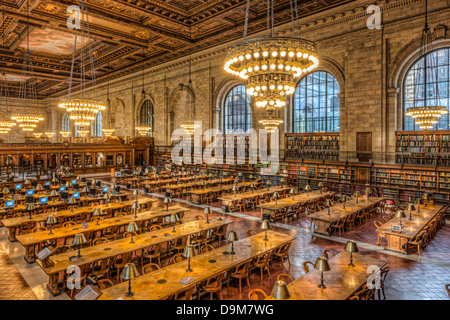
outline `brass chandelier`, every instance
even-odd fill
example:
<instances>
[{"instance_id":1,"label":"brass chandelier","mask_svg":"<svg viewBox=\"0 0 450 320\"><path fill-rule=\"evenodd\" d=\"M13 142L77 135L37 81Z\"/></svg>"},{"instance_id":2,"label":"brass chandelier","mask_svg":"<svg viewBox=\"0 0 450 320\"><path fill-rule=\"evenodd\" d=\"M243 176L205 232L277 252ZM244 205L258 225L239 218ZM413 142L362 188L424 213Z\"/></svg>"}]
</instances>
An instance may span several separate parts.
<instances>
[{"instance_id":1,"label":"brass chandelier","mask_svg":"<svg viewBox=\"0 0 450 320\"><path fill-rule=\"evenodd\" d=\"M0 120L0 134L4 134L9 133L12 128L12 127L16 125L16 121L6 120L7 119L8 119L9 112L8 107L8 88L7 86L5 73L3 70L2 75L2 82L0 88L0 110L1 112L3 105L5 109L4 117L4 119Z\"/></svg>"},{"instance_id":2,"label":"brass chandelier","mask_svg":"<svg viewBox=\"0 0 450 320\"><path fill-rule=\"evenodd\" d=\"M291 0L292 37L274 37L274 25L273 0L268 0L267 13L268 18L267 25L267 37L254 39L246 40L248 24L248 19L250 0L247 0L243 41L228 48L224 69L229 73L238 76L242 79L247 81L247 93L255 98L256 107L284 107L286 103L286 96L295 93L295 79L317 67L319 63L317 52L317 45L313 42L300 38L300 31L298 19L297 2L295 1L295 10ZM298 23L294 23L294 11Z\"/></svg>"},{"instance_id":3,"label":"brass chandelier","mask_svg":"<svg viewBox=\"0 0 450 320\"><path fill-rule=\"evenodd\" d=\"M436 57L432 54L433 49L432 40L433 35L428 24L428 18L427 1L425 1L425 24L422 31L421 42L421 56L424 60L424 70L425 88L427 88L427 79L428 69L430 70L431 80L433 91L436 103L438 100L438 90L436 87L438 82L437 79L437 64ZM435 105L427 105L428 103L432 104L427 98L427 94L425 96L424 106L411 107L407 109L405 115L414 118L416 124L419 124L420 128L425 130L432 129L435 124L437 124L439 118L443 115L449 114L446 106L439 106L437 102ZM415 81L418 82L419 78L417 74L415 74ZM428 60L427 53L431 53L431 54ZM427 61L429 61L429 65L427 67ZM418 83L415 88L419 87Z\"/></svg>"},{"instance_id":4,"label":"brass chandelier","mask_svg":"<svg viewBox=\"0 0 450 320\"><path fill-rule=\"evenodd\" d=\"M29 112L25 112L25 108L36 110L38 109L36 91L31 54L29 48L29 32L30 28L29 23L29 1L27 1L27 46L25 54L22 72L22 77L20 86L18 102L19 106L22 105L23 109L23 113L12 116L11 119L16 121L19 127L25 132L34 130L39 122L45 120L42 116Z\"/></svg>"},{"instance_id":5,"label":"brass chandelier","mask_svg":"<svg viewBox=\"0 0 450 320\"><path fill-rule=\"evenodd\" d=\"M279 125L283 123L283 119L276 117L275 110L274 108L267 108L266 110L267 116L260 119L259 121L269 133L273 133L274 131L278 129Z\"/></svg>"},{"instance_id":6,"label":"brass chandelier","mask_svg":"<svg viewBox=\"0 0 450 320\"><path fill-rule=\"evenodd\" d=\"M74 121L75 125L85 127L91 125L91 122L95 120L97 114L101 111L106 109L104 102L98 99L97 95L94 64L92 53L92 42L90 36L89 22L87 5L84 0L80 0L79 5L81 15L76 16L79 22L79 30L76 28L73 54L69 85L68 97L60 99L58 106L66 110L70 119ZM80 61L79 65L80 73L80 84L81 88L80 97L71 97L73 77L73 74L75 63L78 31L80 34ZM87 65L90 67L90 76L95 98L88 98L86 93L87 79L86 69ZM88 44L89 58L89 62L85 61L86 59L84 50L85 44L85 37Z\"/></svg>"}]
</instances>

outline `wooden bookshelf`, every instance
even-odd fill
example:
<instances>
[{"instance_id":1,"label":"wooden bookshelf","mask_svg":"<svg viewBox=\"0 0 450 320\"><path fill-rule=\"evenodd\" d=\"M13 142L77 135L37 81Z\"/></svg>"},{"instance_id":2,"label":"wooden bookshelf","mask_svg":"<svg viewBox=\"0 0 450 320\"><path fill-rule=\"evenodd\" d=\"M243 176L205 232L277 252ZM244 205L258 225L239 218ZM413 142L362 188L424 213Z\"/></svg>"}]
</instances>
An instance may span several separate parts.
<instances>
[{"instance_id":1,"label":"wooden bookshelf","mask_svg":"<svg viewBox=\"0 0 450 320\"><path fill-rule=\"evenodd\" d=\"M339 156L339 139L340 137L339 133L291 133L285 135L286 159L308 159L317 160L321 159L330 160L338 160Z\"/></svg>"}]
</instances>

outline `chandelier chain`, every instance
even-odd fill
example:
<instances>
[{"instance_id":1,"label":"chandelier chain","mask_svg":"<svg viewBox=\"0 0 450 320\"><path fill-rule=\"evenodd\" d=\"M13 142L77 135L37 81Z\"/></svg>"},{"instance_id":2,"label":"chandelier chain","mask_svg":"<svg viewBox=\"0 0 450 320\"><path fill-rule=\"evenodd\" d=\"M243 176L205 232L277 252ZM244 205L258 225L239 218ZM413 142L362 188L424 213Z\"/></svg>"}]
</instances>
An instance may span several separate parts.
<instances>
[{"instance_id":1,"label":"chandelier chain","mask_svg":"<svg viewBox=\"0 0 450 320\"><path fill-rule=\"evenodd\" d=\"M249 10L250 4L250 0L247 0L246 7L245 15L244 32L243 38L245 42L245 40L247 35L248 24Z\"/></svg>"}]
</instances>

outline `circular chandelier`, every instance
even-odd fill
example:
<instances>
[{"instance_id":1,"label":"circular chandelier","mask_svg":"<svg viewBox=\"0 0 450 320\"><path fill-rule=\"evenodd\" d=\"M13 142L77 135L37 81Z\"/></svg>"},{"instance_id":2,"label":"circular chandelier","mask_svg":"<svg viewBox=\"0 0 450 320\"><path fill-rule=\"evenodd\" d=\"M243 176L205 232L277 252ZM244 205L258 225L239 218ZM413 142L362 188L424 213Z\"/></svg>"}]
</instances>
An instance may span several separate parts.
<instances>
[{"instance_id":1,"label":"circular chandelier","mask_svg":"<svg viewBox=\"0 0 450 320\"><path fill-rule=\"evenodd\" d=\"M10 117L17 122L19 127L24 131L33 131L37 126L39 122L44 120L45 119L41 116L36 115L20 114L22 115L17 115Z\"/></svg>"},{"instance_id":2,"label":"circular chandelier","mask_svg":"<svg viewBox=\"0 0 450 320\"><path fill-rule=\"evenodd\" d=\"M410 116L414 118L416 123L418 124L421 129L427 130L433 128L433 125L438 122L438 118L449 113L446 107L438 106L428 106L426 107L411 107L406 110L406 116Z\"/></svg>"},{"instance_id":3,"label":"circular chandelier","mask_svg":"<svg viewBox=\"0 0 450 320\"><path fill-rule=\"evenodd\" d=\"M189 123L191 122L185 122L187 123L183 123L179 126L181 127L187 131L189 135L193 135L195 131L196 128L200 126L199 125L194 123L195 122Z\"/></svg>"},{"instance_id":4,"label":"circular chandelier","mask_svg":"<svg viewBox=\"0 0 450 320\"><path fill-rule=\"evenodd\" d=\"M283 119L275 116L275 112L276 112L274 108L267 108L266 110L267 116L260 119L259 121L269 133L273 133L274 131L278 129L279 125L283 123Z\"/></svg>"},{"instance_id":5,"label":"circular chandelier","mask_svg":"<svg viewBox=\"0 0 450 320\"><path fill-rule=\"evenodd\" d=\"M151 127L149 126L139 126L135 128L138 132L139 135L142 136L147 136L149 132L151 129Z\"/></svg>"},{"instance_id":6,"label":"circular chandelier","mask_svg":"<svg viewBox=\"0 0 450 320\"><path fill-rule=\"evenodd\" d=\"M298 22L297 5L295 1L295 9L297 21L297 37L295 37L294 12L291 0L291 13L293 24L293 37L275 37L273 26L273 0L269 0L268 15L268 37L246 40L249 6L250 0L247 3L243 41L228 48L224 69L229 73L238 76L242 79L247 81L247 93L254 97L257 107L284 107L286 103L286 96L295 93L295 79L317 67L319 63L317 52L317 45L313 42L300 38Z\"/></svg>"},{"instance_id":7,"label":"circular chandelier","mask_svg":"<svg viewBox=\"0 0 450 320\"><path fill-rule=\"evenodd\" d=\"M115 131L115 129L104 128L103 130L102 128L102 131L103 135L108 137L111 136L112 136L112 135Z\"/></svg>"},{"instance_id":8,"label":"circular chandelier","mask_svg":"<svg viewBox=\"0 0 450 320\"><path fill-rule=\"evenodd\" d=\"M78 7L80 10L80 26L76 30L72 60L72 65L69 82L68 97L60 99L58 106L66 110L70 119L74 121L75 125L86 127L91 125L91 122L95 120L97 114L101 111L106 109L105 103L96 98L87 98L86 88L88 84L88 78L92 78L90 80L95 97L97 97L95 74L92 45L93 40L90 38L90 34L88 12L87 6L84 0L80 0ZM79 58L80 86L80 98L71 97L75 61L78 56ZM80 32L80 49L77 54L77 36ZM86 57L85 43L88 47L88 57ZM86 74L87 65L90 69L90 75Z\"/></svg>"}]
</instances>

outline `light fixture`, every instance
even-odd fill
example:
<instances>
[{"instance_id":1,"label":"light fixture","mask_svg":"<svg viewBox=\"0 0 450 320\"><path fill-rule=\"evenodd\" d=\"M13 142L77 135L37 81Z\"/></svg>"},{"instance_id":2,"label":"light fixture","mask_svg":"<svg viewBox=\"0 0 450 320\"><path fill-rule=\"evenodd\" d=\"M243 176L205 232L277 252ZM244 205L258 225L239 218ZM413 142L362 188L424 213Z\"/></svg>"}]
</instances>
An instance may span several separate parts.
<instances>
[{"instance_id":1,"label":"light fixture","mask_svg":"<svg viewBox=\"0 0 450 320\"><path fill-rule=\"evenodd\" d=\"M257 107L284 107L286 103L286 96L295 93L295 79L317 67L319 63L317 52L317 45L311 41L301 39L298 20L297 1L294 9L292 0L290 1L293 32L292 37L274 37L274 23L273 0L268 0L268 25L266 37L246 40L247 32L250 0L247 0L243 41L228 48L224 69L229 73L238 76L242 79L247 81L247 93L255 98ZM297 26L294 22L294 11L296 16Z\"/></svg>"},{"instance_id":2,"label":"light fixture","mask_svg":"<svg viewBox=\"0 0 450 320\"><path fill-rule=\"evenodd\" d=\"M180 127L186 130L188 134L193 135L196 129L199 125L195 123L196 116L195 103L195 99L193 99L191 104L191 95L189 91L193 91L192 79L191 60L191 45L189 45L189 77L188 84L186 88L187 95L185 107L184 120L180 125ZM191 37L191 31L190 29L190 39Z\"/></svg>"},{"instance_id":3,"label":"light fixture","mask_svg":"<svg viewBox=\"0 0 450 320\"><path fill-rule=\"evenodd\" d=\"M359 198L361 195L359 191L355 191L354 196L356 200L356 204L360 203L359 202Z\"/></svg>"},{"instance_id":4,"label":"light fixture","mask_svg":"<svg viewBox=\"0 0 450 320\"><path fill-rule=\"evenodd\" d=\"M273 196L275 199L275 205L277 205L277 200L280 196L278 192L274 192L273 195Z\"/></svg>"},{"instance_id":5,"label":"light fixture","mask_svg":"<svg viewBox=\"0 0 450 320\"><path fill-rule=\"evenodd\" d=\"M80 136L84 138L85 137L89 134L89 130L77 130L78 134L80 134Z\"/></svg>"},{"instance_id":6,"label":"light fixture","mask_svg":"<svg viewBox=\"0 0 450 320\"><path fill-rule=\"evenodd\" d=\"M87 241L84 234L82 233L77 233L79 234L75 234L72 244L75 246L79 245L78 246L78 253L77 258L78 258L82 257L81 252L81 248L82 244L86 243Z\"/></svg>"},{"instance_id":7,"label":"light fixture","mask_svg":"<svg viewBox=\"0 0 450 320\"><path fill-rule=\"evenodd\" d=\"M279 129L279 125L283 123L283 119L275 116L275 109L272 107L268 108L266 108L266 116L260 119L259 121L264 127L267 131L268 133L272 133Z\"/></svg>"},{"instance_id":8,"label":"light fixture","mask_svg":"<svg viewBox=\"0 0 450 320\"><path fill-rule=\"evenodd\" d=\"M347 265L351 267L355 267L355 266L353 262L353 255L354 251L355 253L359 251L359 250L356 243L352 240L349 240L346 244L344 248L345 251L350 252L350 263Z\"/></svg>"},{"instance_id":9,"label":"light fixture","mask_svg":"<svg viewBox=\"0 0 450 320\"><path fill-rule=\"evenodd\" d=\"M271 292L271 297L277 300L286 300L290 298L292 296L291 295L287 287L286 282L278 280L279 281L275 281L273 288Z\"/></svg>"},{"instance_id":10,"label":"light fixture","mask_svg":"<svg viewBox=\"0 0 450 320\"><path fill-rule=\"evenodd\" d=\"M32 58L29 48L29 34L30 30L29 19L29 1L27 0L27 25L26 32L27 46L25 54L22 72L22 78L20 84L19 96L18 101L18 105L23 107L23 113L12 116L11 119L16 121L19 127L26 132L33 131L39 122L45 120L42 116L33 113L33 110L38 110L37 98L34 75L33 71ZM25 108L29 108L28 112L25 112Z\"/></svg>"},{"instance_id":11,"label":"light fixture","mask_svg":"<svg viewBox=\"0 0 450 320\"><path fill-rule=\"evenodd\" d=\"M420 209L420 205L424 203L424 201L420 198L416 198L414 204L417 205L417 213L419 214L421 213Z\"/></svg>"},{"instance_id":12,"label":"light fixture","mask_svg":"<svg viewBox=\"0 0 450 320\"><path fill-rule=\"evenodd\" d=\"M54 234L52 230L53 224L56 224L58 222L55 216L53 215L49 215L46 220L46 224L49 225L50 225L50 231L48 235L52 235Z\"/></svg>"},{"instance_id":13,"label":"light fixture","mask_svg":"<svg viewBox=\"0 0 450 320\"><path fill-rule=\"evenodd\" d=\"M108 136L112 136L112 135L115 131L115 129L105 128L102 129L103 136L110 137Z\"/></svg>"},{"instance_id":14,"label":"light fixture","mask_svg":"<svg viewBox=\"0 0 450 320\"><path fill-rule=\"evenodd\" d=\"M271 229L271 225L269 221L270 220L264 219L262 223L262 230L266 231L265 232L265 238L262 240L266 241L270 240L267 237L267 230L270 230Z\"/></svg>"},{"instance_id":15,"label":"light fixture","mask_svg":"<svg viewBox=\"0 0 450 320\"><path fill-rule=\"evenodd\" d=\"M406 218L406 216L404 212L405 211L399 210L398 210L396 214L396 217L399 218L399 224L401 228L402 226L401 218L402 220L402 218Z\"/></svg>"},{"instance_id":16,"label":"light fixture","mask_svg":"<svg viewBox=\"0 0 450 320\"><path fill-rule=\"evenodd\" d=\"M174 233L176 232L175 227L177 221L179 221L179 218L177 214L171 214L170 219L170 223L173 224L173 230L170 232Z\"/></svg>"},{"instance_id":17,"label":"light fixture","mask_svg":"<svg viewBox=\"0 0 450 320\"><path fill-rule=\"evenodd\" d=\"M319 288L326 289L326 285L324 283L323 272L329 271L331 270L327 259L323 257L319 257L316 261L314 267L314 269L319 271L320 273L321 271L321 281L319 285L318 286Z\"/></svg>"},{"instance_id":18,"label":"light fixture","mask_svg":"<svg viewBox=\"0 0 450 320\"><path fill-rule=\"evenodd\" d=\"M227 236L227 241L230 242L231 242L232 246L231 251L228 253L232 255L236 254L234 250L234 242L239 240L236 232L234 231L230 231Z\"/></svg>"},{"instance_id":19,"label":"light fixture","mask_svg":"<svg viewBox=\"0 0 450 320\"><path fill-rule=\"evenodd\" d=\"M330 208L334 205L331 199L326 199L325 204L325 205L327 208L327 215L330 215Z\"/></svg>"},{"instance_id":20,"label":"light fixture","mask_svg":"<svg viewBox=\"0 0 450 320\"><path fill-rule=\"evenodd\" d=\"M343 202L343 209L346 209L345 204L349 199L349 198L348 196L343 194L341 197L341 201Z\"/></svg>"},{"instance_id":21,"label":"light fixture","mask_svg":"<svg viewBox=\"0 0 450 320\"><path fill-rule=\"evenodd\" d=\"M53 139L52 138L55 134L55 132L44 132L44 135L48 137L49 139Z\"/></svg>"},{"instance_id":22,"label":"light fixture","mask_svg":"<svg viewBox=\"0 0 450 320\"><path fill-rule=\"evenodd\" d=\"M126 264L121 275L121 279L126 281L127 280L129 281L128 290L128 291L125 295L126 297L130 297L134 295L134 294L131 290L131 280L136 278L140 276L134 263L129 263L127 264Z\"/></svg>"},{"instance_id":23,"label":"light fixture","mask_svg":"<svg viewBox=\"0 0 450 320\"><path fill-rule=\"evenodd\" d=\"M172 202L170 197L168 196L167 195L164 199L165 209L161 210L164 212L168 212L169 210L169 203L171 203Z\"/></svg>"},{"instance_id":24,"label":"light fixture","mask_svg":"<svg viewBox=\"0 0 450 320\"><path fill-rule=\"evenodd\" d=\"M192 272L193 271L191 268L190 263L190 259L195 256L195 248L191 245L190 244L186 246L182 255L188 259L188 268L184 271L188 272Z\"/></svg>"},{"instance_id":25,"label":"light fixture","mask_svg":"<svg viewBox=\"0 0 450 320\"><path fill-rule=\"evenodd\" d=\"M211 214L211 208L209 207L205 207L204 212L205 215L206 213L206 223L210 223L209 220L209 214Z\"/></svg>"},{"instance_id":26,"label":"light fixture","mask_svg":"<svg viewBox=\"0 0 450 320\"><path fill-rule=\"evenodd\" d=\"M97 220L95 225L100 225L99 222L100 218L103 214L103 212L100 208L96 208L93 213L92 216L97 218L95 219Z\"/></svg>"},{"instance_id":27,"label":"light fixture","mask_svg":"<svg viewBox=\"0 0 450 320\"><path fill-rule=\"evenodd\" d=\"M90 37L89 21L87 5L84 0L80 0L78 6L80 11L79 28L76 28L72 61L69 83L68 96L59 100L58 107L65 109L69 116L69 119L73 120L75 125L86 127L91 125L91 122L95 120L97 114L101 111L106 109L104 102L98 99L97 95L94 63L92 45L93 40ZM71 96L73 87L72 86L74 79L74 69L76 57L79 57L80 88L79 97L75 97ZM89 79L92 86L94 98L88 98L86 89L89 84ZM80 37L80 48L82 49L77 50L77 38ZM85 46L88 48L88 57L86 57ZM90 70L90 75L87 74L86 69Z\"/></svg>"},{"instance_id":28,"label":"light fixture","mask_svg":"<svg viewBox=\"0 0 450 320\"><path fill-rule=\"evenodd\" d=\"M406 210L408 210L410 214L409 217L408 221L409 219L409 221L413 220L412 215L412 211L416 211L416 209L414 205L415 204L409 203L408 202Z\"/></svg>"},{"instance_id":29,"label":"light fixture","mask_svg":"<svg viewBox=\"0 0 450 320\"><path fill-rule=\"evenodd\" d=\"M9 106L8 104L9 92L7 84L6 74L3 69L2 76L0 86L0 112L3 106L5 110L4 113L4 120L0 120L0 133L9 133L13 126L17 124L15 121L7 120L9 117ZM5 47L4 42L5 36L5 32L6 28L3 28L3 35L2 37L3 43L2 47ZM2 21L5 21L5 15L6 14L2 13L3 18Z\"/></svg>"},{"instance_id":30,"label":"light fixture","mask_svg":"<svg viewBox=\"0 0 450 320\"><path fill-rule=\"evenodd\" d=\"M36 138L41 138L43 134L42 132L36 133L37 132L31 134Z\"/></svg>"},{"instance_id":31,"label":"light fixture","mask_svg":"<svg viewBox=\"0 0 450 320\"><path fill-rule=\"evenodd\" d=\"M142 136L148 136L148 134L151 129L151 127L149 126L139 126L135 128L138 132L139 135Z\"/></svg>"},{"instance_id":32,"label":"light fixture","mask_svg":"<svg viewBox=\"0 0 450 320\"><path fill-rule=\"evenodd\" d=\"M305 191L306 191L308 197L309 197L309 193L311 190L311 186L310 185L306 185L305 187Z\"/></svg>"},{"instance_id":33,"label":"light fixture","mask_svg":"<svg viewBox=\"0 0 450 320\"><path fill-rule=\"evenodd\" d=\"M69 131L60 131L61 136L66 138L70 136L71 132Z\"/></svg>"},{"instance_id":34,"label":"light fixture","mask_svg":"<svg viewBox=\"0 0 450 320\"><path fill-rule=\"evenodd\" d=\"M439 105L438 98L439 95L437 85L438 85L437 58L432 52L433 48L432 42L433 40L433 35L428 24L428 14L427 1L425 1L425 24L422 31L421 40L421 50L420 55L424 61L426 94L424 99L423 106L414 106L407 109L405 115L413 118L416 124L418 124L420 128L425 130L432 129L442 115L448 114L448 110L446 106ZM417 70L415 74L414 80L416 83L415 88L419 87L423 84L419 83L421 77L416 73L421 71ZM431 96L435 98L427 98L430 94L430 86L432 91ZM428 74L431 78L427 84ZM431 53L429 58L426 54ZM419 92L414 92L414 94L419 94Z\"/></svg>"},{"instance_id":35,"label":"light fixture","mask_svg":"<svg viewBox=\"0 0 450 320\"><path fill-rule=\"evenodd\" d=\"M134 222L130 222L127 227L127 232L130 232L131 234L131 242L130 240L129 244L133 244L135 243L133 238L134 234L134 233L138 231L138 227L136 223L136 222L132 221Z\"/></svg>"}]
</instances>

